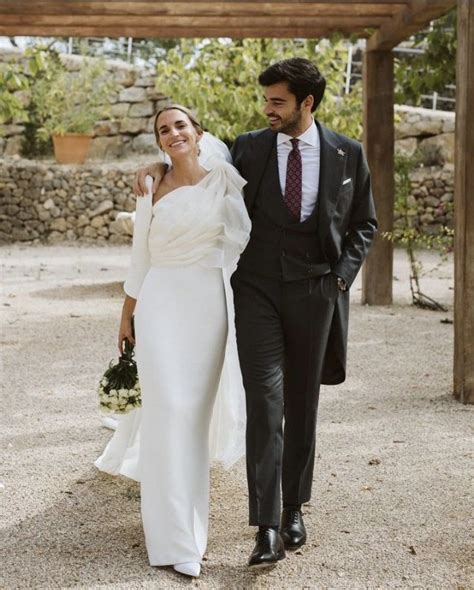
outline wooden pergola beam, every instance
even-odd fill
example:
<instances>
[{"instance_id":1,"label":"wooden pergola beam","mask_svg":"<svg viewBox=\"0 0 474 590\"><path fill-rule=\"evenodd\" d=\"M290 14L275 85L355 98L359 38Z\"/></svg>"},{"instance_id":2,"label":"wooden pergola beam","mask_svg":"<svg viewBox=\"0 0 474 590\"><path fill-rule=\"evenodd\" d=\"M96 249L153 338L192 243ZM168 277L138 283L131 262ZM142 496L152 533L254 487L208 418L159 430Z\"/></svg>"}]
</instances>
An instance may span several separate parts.
<instances>
[{"instance_id":1,"label":"wooden pergola beam","mask_svg":"<svg viewBox=\"0 0 474 590\"><path fill-rule=\"evenodd\" d=\"M366 37L376 29L369 42L368 50L390 49L400 40L426 25L431 19L441 15L455 4L455 0L310 0L251 2L244 0L215 1L201 0L167 2L114 0L107 2L100 0L32 0L25 2L14 0L0 0L0 35L71 36L193 37L271 37L304 38L328 36L334 33Z\"/></svg>"},{"instance_id":2,"label":"wooden pergola beam","mask_svg":"<svg viewBox=\"0 0 474 590\"><path fill-rule=\"evenodd\" d=\"M172 28L195 29L216 28L224 26L224 18L220 16L201 16L165 15L132 16L128 15L124 21L124 15L57 15L43 14L34 16L34 26L59 27L63 26L86 27L97 26L97 22L100 17L100 26L106 28L134 27L138 29L156 27L164 28L168 26ZM311 19L306 16L274 16L269 24L268 16L257 14L252 16L233 15L225 17L225 26L231 28L261 28L288 29L293 27L297 29L327 28L331 30L359 30L365 28L377 27L385 21L386 17L376 16L357 16L345 17L323 16ZM31 15L1 15L1 23L3 27L16 27L29 26L32 20Z\"/></svg>"},{"instance_id":3,"label":"wooden pergola beam","mask_svg":"<svg viewBox=\"0 0 474 590\"><path fill-rule=\"evenodd\" d=\"M230 7L234 5L246 6L251 4L256 5L284 5L292 7L296 5L309 6L329 6L333 7L339 5L342 7L348 6L361 5L367 6L374 5L381 7L403 7L408 5L414 0L266 0L257 3L250 0L191 0L188 2L185 0L170 0L160 3L155 0L109 0L66 0L30 0L27 5L17 0L0 0L0 5L13 7L16 5L19 10L24 12L32 6L49 6L56 5L59 7L62 5L73 6L90 6L91 4L102 5L121 6L125 10L129 9L133 10L135 6L144 5L155 7L159 4L169 5L187 5L191 4L196 5L200 4L206 6L211 10L216 6Z\"/></svg>"},{"instance_id":4,"label":"wooden pergola beam","mask_svg":"<svg viewBox=\"0 0 474 590\"><path fill-rule=\"evenodd\" d=\"M354 28L348 30L321 28L316 25L312 27L298 28L293 27L289 28L275 29L271 27L249 28L213 27L202 27L198 29L178 27L149 27L123 26L119 27L75 26L66 27L62 26L49 27L43 26L27 26L7 27L0 25L0 36L20 36L18 35L45 37L104 37L111 38L124 37L147 38L216 38L220 37L241 38L310 38L314 39L324 37L336 33L348 35L354 34ZM359 37L365 37L369 34L362 30L357 33Z\"/></svg>"},{"instance_id":5,"label":"wooden pergola beam","mask_svg":"<svg viewBox=\"0 0 474 590\"><path fill-rule=\"evenodd\" d=\"M472 108L474 104L474 6L471 0L458 0L458 31L457 44L455 161L455 185L454 202L455 224L455 271L454 350L454 396L464 403L474 404L474 164L474 123L472 115Z\"/></svg>"},{"instance_id":6,"label":"wooden pergola beam","mask_svg":"<svg viewBox=\"0 0 474 590\"><path fill-rule=\"evenodd\" d=\"M367 51L390 50L400 43L425 26L431 21L442 16L456 5L456 0L413 0L410 4L396 14L392 19L377 30L368 40L366 49Z\"/></svg>"},{"instance_id":7,"label":"wooden pergola beam","mask_svg":"<svg viewBox=\"0 0 474 590\"><path fill-rule=\"evenodd\" d=\"M142 1L132 2L122 2L115 0L108 2L101 1L93 2L65 2L61 0L42 0L28 3L28 15L117 15L144 16L159 15L182 16L240 16L248 16L256 14L271 16L305 16L391 16L406 5L408 1L397 3L362 2L334 3L324 2L300 3L284 2L280 3L270 2L201 2L197 1L185 2L180 1L151 3ZM1 1L0 6L1 15L25 14L25 6L18 2L9 2Z\"/></svg>"}]
</instances>

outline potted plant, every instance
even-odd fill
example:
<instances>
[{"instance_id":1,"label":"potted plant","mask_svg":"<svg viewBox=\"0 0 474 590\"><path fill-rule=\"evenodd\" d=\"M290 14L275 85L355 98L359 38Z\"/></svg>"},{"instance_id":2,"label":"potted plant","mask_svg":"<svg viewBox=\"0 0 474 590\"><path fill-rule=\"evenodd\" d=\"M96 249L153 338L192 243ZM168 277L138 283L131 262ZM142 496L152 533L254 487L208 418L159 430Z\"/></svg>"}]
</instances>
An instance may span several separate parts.
<instances>
[{"instance_id":1,"label":"potted plant","mask_svg":"<svg viewBox=\"0 0 474 590\"><path fill-rule=\"evenodd\" d=\"M83 163L87 156L92 136L91 132L97 120L107 117L109 110L109 95L114 89L115 85L107 74L105 63L101 60L89 60L85 59L78 71L69 71L65 69L59 72L51 82L44 80L39 81L34 91L41 123L38 133L40 138L52 137L56 159L60 164L75 163Z\"/></svg>"}]
</instances>

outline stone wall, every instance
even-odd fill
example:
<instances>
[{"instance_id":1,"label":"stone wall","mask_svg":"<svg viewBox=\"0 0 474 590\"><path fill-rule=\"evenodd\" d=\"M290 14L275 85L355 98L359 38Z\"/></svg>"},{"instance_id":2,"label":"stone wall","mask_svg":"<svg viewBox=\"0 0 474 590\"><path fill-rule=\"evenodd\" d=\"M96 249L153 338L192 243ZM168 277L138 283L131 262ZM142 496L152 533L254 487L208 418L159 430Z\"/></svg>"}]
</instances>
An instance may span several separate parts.
<instances>
[{"instance_id":1,"label":"stone wall","mask_svg":"<svg viewBox=\"0 0 474 590\"><path fill-rule=\"evenodd\" d=\"M135 210L135 199L131 189L136 163L104 164L77 166L65 166L33 162L25 160L12 159L4 162L0 169L0 242L5 243L31 241L35 242L46 241L51 243L78 240L85 241L119 243L127 242L131 239L123 234L120 223L116 221L118 212Z\"/></svg>"},{"instance_id":2,"label":"stone wall","mask_svg":"<svg viewBox=\"0 0 474 590\"><path fill-rule=\"evenodd\" d=\"M79 166L63 166L51 163L30 161L13 158L3 160L0 167L0 243L8 243L22 241L45 241L53 243L68 240L120 243L128 242L131 238L123 233L123 224L115 220L120 211L134 211L135 201L131 188L137 160ZM412 194L409 199L416 225L421 226L428 232L434 233L442 225L452 226L453 176L454 169L452 164L447 164L443 167L425 167L417 169L411 174Z\"/></svg>"},{"instance_id":3,"label":"stone wall","mask_svg":"<svg viewBox=\"0 0 474 590\"><path fill-rule=\"evenodd\" d=\"M454 163L454 148L455 112L435 111L428 109L396 105L395 110L395 147L398 152L411 157L417 155L425 166L441 166Z\"/></svg>"},{"instance_id":4,"label":"stone wall","mask_svg":"<svg viewBox=\"0 0 474 590\"><path fill-rule=\"evenodd\" d=\"M422 228L426 233L437 233L442 226L453 227L454 162L455 114L451 112L437 111L406 106L396 106L395 145L396 152L421 163L410 175L412 190L408 202L415 226ZM400 220L395 214L395 224Z\"/></svg>"},{"instance_id":5,"label":"stone wall","mask_svg":"<svg viewBox=\"0 0 474 590\"><path fill-rule=\"evenodd\" d=\"M156 145L153 130L153 115L161 105L169 101L156 87L156 77L155 72L141 69L120 61L107 61L108 71L117 84L117 90L110 98L110 114L109 119L98 121L94 127L92 145L88 156L89 160L110 160L138 153L156 152ZM0 156L11 156L20 154L24 127L20 122L12 122L7 125L0 125ZM21 61L24 55L20 51L1 49L0 54L0 64L4 62ZM62 55L63 62L70 71L79 69L83 57L75 55Z\"/></svg>"},{"instance_id":6,"label":"stone wall","mask_svg":"<svg viewBox=\"0 0 474 590\"><path fill-rule=\"evenodd\" d=\"M414 221L414 225L429 234L436 234L444 226L454 228L453 209L454 181L454 164L445 164L445 166L420 167L413 171L410 176L412 190L408 200L409 212ZM399 226L399 217L395 214L395 224Z\"/></svg>"}]
</instances>

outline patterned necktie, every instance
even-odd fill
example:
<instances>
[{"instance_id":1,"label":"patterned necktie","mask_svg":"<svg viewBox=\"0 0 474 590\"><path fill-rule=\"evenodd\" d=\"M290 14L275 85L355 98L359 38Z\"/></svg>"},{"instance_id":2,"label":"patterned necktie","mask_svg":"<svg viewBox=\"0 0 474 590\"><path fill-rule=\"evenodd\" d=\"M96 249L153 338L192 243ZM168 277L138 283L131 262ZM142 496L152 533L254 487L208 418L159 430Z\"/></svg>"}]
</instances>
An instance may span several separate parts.
<instances>
[{"instance_id":1,"label":"patterned necktie","mask_svg":"<svg viewBox=\"0 0 474 590\"><path fill-rule=\"evenodd\" d=\"M288 156L287 165L286 184L285 188L284 201L289 210L299 221L301 213L302 191L302 165L301 154L298 147L299 140L295 138L291 139L292 149Z\"/></svg>"}]
</instances>

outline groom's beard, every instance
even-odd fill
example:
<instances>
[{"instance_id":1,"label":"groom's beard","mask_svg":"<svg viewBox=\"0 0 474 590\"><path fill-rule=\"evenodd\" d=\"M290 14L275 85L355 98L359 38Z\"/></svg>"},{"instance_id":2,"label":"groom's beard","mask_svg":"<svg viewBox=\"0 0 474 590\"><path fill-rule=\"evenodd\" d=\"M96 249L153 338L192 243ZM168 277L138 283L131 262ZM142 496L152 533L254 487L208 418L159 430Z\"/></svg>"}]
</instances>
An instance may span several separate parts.
<instances>
[{"instance_id":1,"label":"groom's beard","mask_svg":"<svg viewBox=\"0 0 474 590\"><path fill-rule=\"evenodd\" d=\"M295 110L289 116L280 119L279 123L270 126L273 131L277 133L284 133L288 135L291 135L299 132L301 128L302 114L300 110Z\"/></svg>"}]
</instances>

